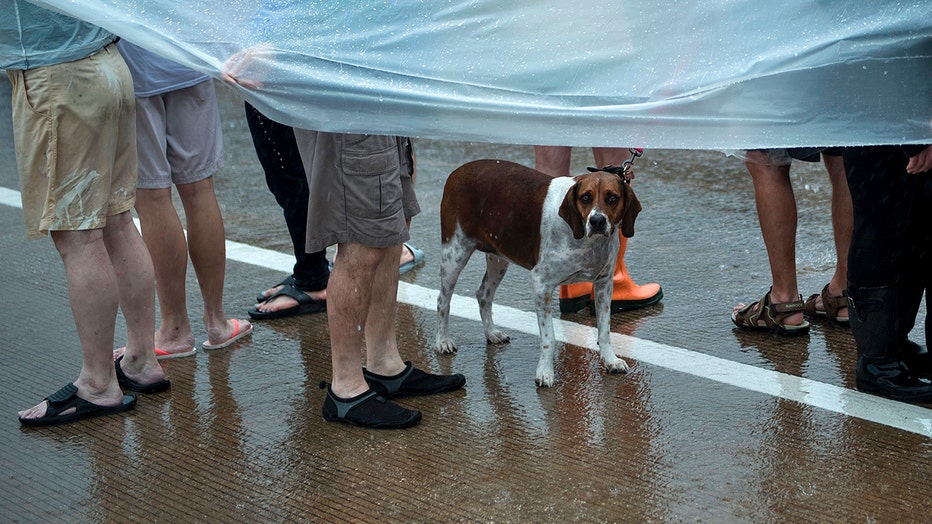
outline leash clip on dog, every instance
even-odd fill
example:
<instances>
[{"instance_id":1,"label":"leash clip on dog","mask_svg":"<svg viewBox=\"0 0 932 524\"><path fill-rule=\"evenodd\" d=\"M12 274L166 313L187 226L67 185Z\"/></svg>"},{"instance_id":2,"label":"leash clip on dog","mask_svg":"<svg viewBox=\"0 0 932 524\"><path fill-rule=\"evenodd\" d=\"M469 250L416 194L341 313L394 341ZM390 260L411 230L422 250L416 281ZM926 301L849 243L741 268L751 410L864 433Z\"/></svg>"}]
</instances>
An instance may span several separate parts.
<instances>
[{"instance_id":1,"label":"leash clip on dog","mask_svg":"<svg viewBox=\"0 0 932 524\"><path fill-rule=\"evenodd\" d=\"M631 170L635 159L643 155L643 148L630 148L631 158L623 162L621 166L615 166L609 165L601 168L587 167L587 170L591 172L603 171L615 174L623 177L625 183L630 184L631 178L632 180Z\"/></svg>"}]
</instances>

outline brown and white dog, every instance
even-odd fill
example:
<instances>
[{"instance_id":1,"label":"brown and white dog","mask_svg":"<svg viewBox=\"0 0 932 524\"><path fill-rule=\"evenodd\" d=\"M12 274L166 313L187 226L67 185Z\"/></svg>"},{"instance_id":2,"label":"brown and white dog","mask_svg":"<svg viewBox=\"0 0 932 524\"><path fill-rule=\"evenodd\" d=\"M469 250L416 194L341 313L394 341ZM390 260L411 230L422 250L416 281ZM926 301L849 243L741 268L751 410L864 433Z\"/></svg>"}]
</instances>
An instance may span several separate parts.
<instances>
[{"instance_id":1,"label":"brown and white dog","mask_svg":"<svg viewBox=\"0 0 932 524\"><path fill-rule=\"evenodd\" d=\"M642 207L629 184L618 174L598 171L571 177L554 177L516 163L498 160L476 160L457 168L446 181L441 204L441 225L442 243L436 351L448 354L457 350L448 333L450 302L457 279L475 249L486 253L486 273L476 294L487 341L495 344L508 342L509 338L496 327L492 318L492 302L510 261L529 270L541 340L541 353L535 380L538 386L550 387L554 382L554 363L556 352L551 306L554 289L561 284L592 281L594 286L600 356L609 372L627 372L628 366L611 348L609 330L613 272L619 247L618 226L625 237L633 237L635 220Z\"/></svg>"}]
</instances>

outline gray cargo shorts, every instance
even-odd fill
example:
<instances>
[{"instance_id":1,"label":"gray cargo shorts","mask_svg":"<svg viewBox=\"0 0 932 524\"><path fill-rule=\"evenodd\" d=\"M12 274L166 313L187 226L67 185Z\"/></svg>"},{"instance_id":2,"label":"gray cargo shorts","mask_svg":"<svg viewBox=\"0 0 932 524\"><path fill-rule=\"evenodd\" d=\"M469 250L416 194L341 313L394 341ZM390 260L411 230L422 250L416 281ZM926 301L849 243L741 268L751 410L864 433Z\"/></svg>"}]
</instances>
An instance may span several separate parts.
<instances>
[{"instance_id":1,"label":"gray cargo shorts","mask_svg":"<svg viewBox=\"0 0 932 524\"><path fill-rule=\"evenodd\" d=\"M410 140L406 137L375 135L329 133L295 128L295 135L305 168L309 186L306 251L310 253L323 250L332 245L342 243L357 243L368 247L383 248L400 244L410 239L407 221L421 211L413 187L413 160Z\"/></svg>"}]
</instances>

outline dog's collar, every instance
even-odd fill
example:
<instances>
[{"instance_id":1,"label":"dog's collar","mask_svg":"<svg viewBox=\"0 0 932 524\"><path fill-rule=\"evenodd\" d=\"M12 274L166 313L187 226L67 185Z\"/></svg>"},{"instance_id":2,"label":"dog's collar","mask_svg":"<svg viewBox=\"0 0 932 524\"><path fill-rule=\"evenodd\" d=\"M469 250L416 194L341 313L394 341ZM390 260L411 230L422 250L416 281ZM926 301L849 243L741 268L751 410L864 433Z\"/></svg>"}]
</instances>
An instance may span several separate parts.
<instances>
[{"instance_id":1,"label":"dog's collar","mask_svg":"<svg viewBox=\"0 0 932 524\"><path fill-rule=\"evenodd\" d=\"M623 178L626 183L630 184L631 178L633 178L630 173L634 160L643 155L643 150L639 148L628 149L632 155L630 159L623 162L621 166L608 165L601 168L591 167L587 167L588 172L592 172L603 171L615 174Z\"/></svg>"}]
</instances>

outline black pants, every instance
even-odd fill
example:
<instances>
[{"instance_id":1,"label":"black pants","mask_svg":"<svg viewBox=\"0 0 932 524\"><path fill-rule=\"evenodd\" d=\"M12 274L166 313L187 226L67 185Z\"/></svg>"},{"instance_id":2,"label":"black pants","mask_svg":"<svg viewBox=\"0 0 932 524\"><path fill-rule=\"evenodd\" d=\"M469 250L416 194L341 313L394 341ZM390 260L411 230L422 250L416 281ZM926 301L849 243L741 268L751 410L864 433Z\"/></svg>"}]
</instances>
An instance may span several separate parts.
<instances>
[{"instance_id":1,"label":"black pants","mask_svg":"<svg viewBox=\"0 0 932 524\"><path fill-rule=\"evenodd\" d=\"M852 197L854 215L853 232L848 259L848 280L853 286L868 287L899 286L899 335L904 338L914 326L923 294L927 294L927 305L930 300L929 292L932 282L932 173L908 174L905 169L909 158L901 148L892 146L846 148L844 155L847 178ZM930 317L927 313L925 327L927 343L930 336Z\"/></svg>"},{"instance_id":2,"label":"black pants","mask_svg":"<svg viewBox=\"0 0 932 524\"><path fill-rule=\"evenodd\" d=\"M306 253L305 246L306 240L308 201L309 197L307 180L293 130L290 126L273 121L246 102L245 107L246 117L258 159L265 173L267 185L282 210L291 239L296 260L293 271L296 281L295 287L304 291L317 291L326 289L329 278L329 270L325 251Z\"/></svg>"}]
</instances>

